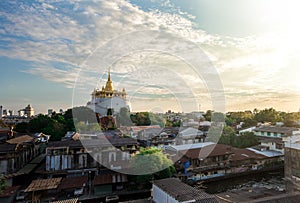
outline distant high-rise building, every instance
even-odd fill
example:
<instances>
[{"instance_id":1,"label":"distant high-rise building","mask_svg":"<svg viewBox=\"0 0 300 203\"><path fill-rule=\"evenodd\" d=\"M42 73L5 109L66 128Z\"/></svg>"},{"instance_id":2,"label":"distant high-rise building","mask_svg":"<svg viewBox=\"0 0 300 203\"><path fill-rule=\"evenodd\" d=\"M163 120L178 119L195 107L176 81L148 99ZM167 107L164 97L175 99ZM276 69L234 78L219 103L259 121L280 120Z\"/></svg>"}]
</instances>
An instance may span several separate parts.
<instances>
[{"instance_id":1,"label":"distant high-rise building","mask_svg":"<svg viewBox=\"0 0 300 203\"><path fill-rule=\"evenodd\" d=\"M8 113L7 109L3 109L3 110L2 114L3 112L2 116L7 116L8 114Z\"/></svg>"},{"instance_id":2,"label":"distant high-rise building","mask_svg":"<svg viewBox=\"0 0 300 203\"><path fill-rule=\"evenodd\" d=\"M25 116L29 117L34 116L34 109L29 103L27 107L25 107L24 112Z\"/></svg>"},{"instance_id":3,"label":"distant high-rise building","mask_svg":"<svg viewBox=\"0 0 300 203\"><path fill-rule=\"evenodd\" d=\"M25 113L24 109L22 109L18 111L18 115L22 117L26 114Z\"/></svg>"},{"instance_id":4,"label":"distant high-rise building","mask_svg":"<svg viewBox=\"0 0 300 203\"><path fill-rule=\"evenodd\" d=\"M51 116L53 112L53 109L48 109L48 115Z\"/></svg>"},{"instance_id":5,"label":"distant high-rise building","mask_svg":"<svg viewBox=\"0 0 300 203\"><path fill-rule=\"evenodd\" d=\"M9 116L13 116L14 114L14 110L8 110L8 114Z\"/></svg>"},{"instance_id":6,"label":"distant high-rise building","mask_svg":"<svg viewBox=\"0 0 300 203\"><path fill-rule=\"evenodd\" d=\"M0 120L2 118L3 114L3 108L4 107L0 106Z\"/></svg>"}]
</instances>

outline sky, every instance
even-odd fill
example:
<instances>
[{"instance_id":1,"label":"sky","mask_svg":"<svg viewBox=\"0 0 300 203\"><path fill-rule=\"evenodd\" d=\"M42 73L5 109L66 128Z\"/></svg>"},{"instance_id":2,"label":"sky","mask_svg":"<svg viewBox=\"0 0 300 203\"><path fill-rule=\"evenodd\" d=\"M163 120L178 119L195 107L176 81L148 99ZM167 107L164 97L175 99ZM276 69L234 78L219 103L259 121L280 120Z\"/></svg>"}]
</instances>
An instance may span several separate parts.
<instances>
[{"instance_id":1,"label":"sky","mask_svg":"<svg viewBox=\"0 0 300 203\"><path fill-rule=\"evenodd\" d=\"M184 112L213 109L217 111L234 111L260 109L273 107L278 110L291 112L299 110L300 89L299 76L300 55L299 46L299 4L297 0L128 0L68 0L2 0L0 4L0 87L0 104L5 109L19 110L30 104L35 108L36 113L46 113L48 108L56 110L86 105L93 89L105 85L109 67L115 89L126 89L128 94L127 98L131 103L132 111L145 111L164 112L170 109L174 111Z\"/></svg>"}]
</instances>

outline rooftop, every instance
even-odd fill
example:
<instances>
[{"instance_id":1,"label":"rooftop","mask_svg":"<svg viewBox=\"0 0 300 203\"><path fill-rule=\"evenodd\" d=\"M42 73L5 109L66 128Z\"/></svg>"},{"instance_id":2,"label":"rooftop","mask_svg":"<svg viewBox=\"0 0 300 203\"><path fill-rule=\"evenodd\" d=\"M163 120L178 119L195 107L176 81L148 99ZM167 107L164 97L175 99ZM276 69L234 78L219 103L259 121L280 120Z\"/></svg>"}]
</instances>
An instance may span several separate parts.
<instances>
[{"instance_id":1,"label":"rooftop","mask_svg":"<svg viewBox=\"0 0 300 203\"><path fill-rule=\"evenodd\" d=\"M73 198L71 199L62 200L54 201L51 203L77 203L78 202L78 198Z\"/></svg>"},{"instance_id":2,"label":"rooftop","mask_svg":"<svg viewBox=\"0 0 300 203\"><path fill-rule=\"evenodd\" d=\"M216 203L218 202L215 197L204 192L200 190L198 190L186 184L182 183L179 179L173 178L166 178L168 179L163 179L154 181L154 185L158 187L171 196L177 200L177 201L182 202L188 201L208 203Z\"/></svg>"},{"instance_id":3,"label":"rooftop","mask_svg":"<svg viewBox=\"0 0 300 203\"><path fill-rule=\"evenodd\" d=\"M87 185L88 180L88 176L81 176L77 177L67 177L62 180L60 186L59 184L59 189L65 189L80 188L86 185Z\"/></svg>"},{"instance_id":4,"label":"rooftop","mask_svg":"<svg viewBox=\"0 0 300 203\"><path fill-rule=\"evenodd\" d=\"M166 149L173 151L189 150L190 149L200 148L211 145L216 144L213 142L202 142L200 143L186 144L182 145L178 145L166 146Z\"/></svg>"},{"instance_id":5,"label":"rooftop","mask_svg":"<svg viewBox=\"0 0 300 203\"><path fill-rule=\"evenodd\" d=\"M38 191L44 190L57 189L60 183L62 178L52 178L48 179L43 179L33 180L29 186L25 189L25 192L29 192Z\"/></svg>"},{"instance_id":6,"label":"rooftop","mask_svg":"<svg viewBox=\"0 0 300 203\"><path fill-rule=\"evenodd\" d=\"M200 158L205 159L206 157L210 157L223 155L228 154L232 154L234 153L233 148L227 145L219 144L214 144L212 145L208 145L201 148L190 149L186 150L181 150L180 152L184 155L189 158L196 159Z\"/></svg>"},{"instance_id":7,"label":"rooftop","mask_svg":"<svg viewBox=\"0 0 300 203\"><path fill-rule=\"evenodd\" d=\"M263 151L257 150L253 148L246 148L248 149L256 153L256 154L260 154L265 156L268 157L272 157L283 156L284 154L278 151L268 150Z\"/></svg>"},{"instance_id":8,"label":"rooftop","mask_svg":"<svg viewBox=\"0 0 300 203\"><path fill-rule=\"evenodd\" d=\"M115 146L132 145L136 145L137 143L138 142L134 139L130 138L123 138L105 137L99 137L94 139L80 140L73 140L73 139L61 141L56 141L50 142L48 143L48 147L69 147L80 148L84 146L84 147L92 147L90 148L98 147L96 148L103 147L110 147L111 145Z\"/></svg>"},{"instance_id":9,"label":"rooftop","mask_svg":"<svg viewBox=\"0 0 300 203\"><path fill-rule=\"evenodd\" d=\"M32 142L34 139L34 138L28 135L25 135L11 139L7 140L6 142L10 144L20 144L28 142Z\"/></svg>"},{"instance_id":10,"label":"rooftop","mask_svg":"<svg viewBox=\"0 0 300 203\"><path fill-rule=\"evenodd\" d=\"M286 127L270 126L261 126L259 127L254 129L254 131L272 132L287 134L292 134L293 131L299 131L299 129L294 127Z\"/></svg>"}]
</instances>

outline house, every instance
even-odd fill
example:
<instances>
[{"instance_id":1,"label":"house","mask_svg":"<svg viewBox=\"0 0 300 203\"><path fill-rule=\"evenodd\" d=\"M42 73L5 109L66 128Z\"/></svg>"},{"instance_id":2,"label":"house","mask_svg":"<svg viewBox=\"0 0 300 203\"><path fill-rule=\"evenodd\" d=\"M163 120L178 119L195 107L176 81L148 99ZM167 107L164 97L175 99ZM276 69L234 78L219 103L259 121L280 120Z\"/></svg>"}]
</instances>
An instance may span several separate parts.
<instances>
[{"instance_id":1,"label":"house","mask_svg":"<svg viewBox=\"0 0 300 203\"><path fill-rule=\"evenodd\" d=\"M139 132L146 129L160 129L162 128L158 125L153 125L149 126L122 126L119 128L122 133L126 135L130 135L132 138L136 138L137 137Z\"/></svg>"},{"instance_id":2,"label":"house","mask_svg":"<svg viewBox=\"0 0 300 203\"><path fill-rule=\"evenodd\" d=\"M185 129L184 128L181 132L180 130L176 138L176 143L177 145L184 144L191 144L195 143L204 142L205 138L205 137L204 133L200 130L199 130L195 128L189 127Z\"/></svg>"},{"instance_id":3,"label":"house","mask_svg":"<svg viewBox=\"0 0 300 203\"><path fill-rule=\"evenodd\" d=\"M31 195L31 201L34 202L40 202L41 198L50 196L55 197L57 193L59 184L61 183L62 178L60 177L58 178L41 179L33 180L30 184L25 190L26 193L30 193L28 194Z\"/></svg>"},{"instance_id":4,"label":"house","mask_svg":"<svg viewBox=\"0 0 300 203\"><path fill-rule=\"evenodd\" d=\"M283 137L292 135L296 133L299 133L300 131L298 128L291 127L287 127L271 126L261 126L254 129L254 131L255 135L259 136L270 137L277 138L281 138Z\"/></svg>"},{"instance_id":5,"label":"house","mask_svg":"<svg viewBox=\"0 0 300 203\"><path fill-rule=\"evenodd\" d=\"M107 194L111 194L114 191L122 190L124 186L124 184L128 182L128 178L126 174L117 173L113 171L105 170L104 169L98 176L97 174L93 180L94 195L98 196Z\"/></svg>"},{"instance_id":6,"label":"house","mask_svg":"<svg viewBox=\"0 0 300 203\"><path fill-rule=\"evenodd\" d=\"M136 140L129 138L105 137L101 136L94 139L72 140L49 142L48 146L46 150L46 170L50 173L54 173L60 171L66 173L73 170L75 171L79 169L86 169L85 172L86 173L92 168L94 168L93 171L97 171L97 168L101 168L105 167L110 168L116 167L111 165L112 162L119 160L124 160L129 159L131 153L136 152L138 144Z\"/></svg>"},{"instance_id":7,"label":"house","mask_svg":"<svg viewBox=\"0 0 300 203\"><path fill-rule=\"evenodd\" d=\"M296 133L299 133L300 131L298 128L290 127L269 126L268 126L261 126L259 127L254 129L254 133L259 137L260 147L263 149L277 151L283 153L284 153L284 144L282 140L283 136L284 137L290 136Z\"/></svg>"},{"instance_id":8,"label":"house","mask_svg":"<svg viewBox=\"0 0 300 203\"><path fill-rule=\"evenodd\" d=\"M210 195L204 192L205 191L198 190L186 184L182 183L179 179L173 178L166 178L168 179L155 180L152 186L153 196L153 202L158 203L185 203L190 202L201 203L203 202L216 203L220 202L212 195Z\"/></svg>"},{"instance_id":9,"label":"house","mask_svg":"<svg viewBox=\"0 0 300 203\"><path fill-rule=\"evenodd\" d=\"M65 194L74 195L75 193L79 195L84 194L93 194L95 195L108 194L118 190L122 190L127 181L127 175L120 173L127 170L131 154L136 152L138 149L138 142L132 138L124 138L105 132L105 133L95 135L81 134L78 135L78 139L69 139L62 141L57 141L49 142L46 151L46 163L44 171L40 171L41 175L52 177L62 177L64 178L58 189ZM76 179L80 179L77 182Z\"/></svg>"},{"instance_id":10,"label":"house","mask_svg":"<svg viewBox=\"0 0 300 203\"><path fill-rule=\"evenodd\" d=\"M74 176L72 177L67 177L63 178L58 188L60 194L63 194L68 197L76 196L86 194L88 189L88 176Z\"/></svg>"},{"instance_id":11,"label":"house","mask_svg":"<svg viewBox=\"0 0 300 203\"><path fill-rule=\"evenodd\" d=\"M31 172L33 168L37 166L37 163L32 165L29 163L32 161L39 155L39 144L35 138L28 135L22 135L8 140L4 143L0 143L0 173L4 175L6 181L9 186L13 186L18 176L22 176Z\"/></svg>"},{"instance_id":12,"label":"house","mask_svg":"<svg viewBox=\"0 0 300 203\"><path fill-rule=\"evenodd\" d=\"M176 134L178 134L178 129L177 132L171 132L170 128L164 129L166 128L160 129L162 128L148 128L150 129L145 129L139 132L137 138L137 139L141 145L142 146L146 147L149 146L157 146L170 145L175 144L176 140Z\"/></svg>"},{"instance_id":13,"label":"house","mask_svg":"<svg viewBox=\"0 0 300 203\"><path fill-rule=\"evenodd\" d=\"M217 144L210 142L206 142L202 143L197 143L191 146L189 149L187 145L170 146L166 148L166 152L173 161L178 172L177 176L182 179L189 179L195 181L224 176L233 173L238 173L253 170L258 170L269 166L273 167L272 163L282 163L282 154L279 152L273 152L273 154L269 151L262 152L258 150L248 148L244 149L235 148L227 145Z\"/></svg>"}]
</instances>

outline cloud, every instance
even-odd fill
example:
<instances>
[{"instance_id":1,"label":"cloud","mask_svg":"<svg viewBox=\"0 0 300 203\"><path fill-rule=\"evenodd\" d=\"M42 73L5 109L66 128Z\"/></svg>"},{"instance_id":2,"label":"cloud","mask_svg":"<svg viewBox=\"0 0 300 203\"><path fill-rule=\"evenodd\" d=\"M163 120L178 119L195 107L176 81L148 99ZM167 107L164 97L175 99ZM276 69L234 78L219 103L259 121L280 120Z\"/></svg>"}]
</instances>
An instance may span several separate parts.
<instances>
[{"instance_id":1,"label":"cloud","mask_svg":"<svg viewBox=\"0 0 300 203\"><path fill-rule=\"evenodd\" d=\"M8 57L31 61L34 66L25 72L37 75L47 80L65 84L69 88L73 88L75 80L78 94L89 94L93 87L104 85L107 68L111 65L116 87L126 87L129 94L134 95L139 87L144 87L144 95L139 94L139 99L146 99L152 95L165 99L169 92L175 93L183 98L189 98L210 107L212 100L208 86L213 83L208 76L209 70L189 66L199 59L190 48L195 45L207 55L210 61L202 61L201 65L217 69L210 74L219 74L224 86L225 94L232 107L244 99L252 103L256 92L262 92L266 89L271 89L275 97L278 91L284 91L277 85L282 79L281 74L289 62L289 58L283 40L287 36L276 34L266 34L259 36L252 36L241 38L208 34L203 30L195 28L193 18L195 17L172 6L171 1L153 1L153 8L143 9L124 0L104 1L57 1L48 0L32 2L24 1L1 1L0 16L0 32L1 38L0 55ZM151 35L133 35L139 31L147 31L150 30L161 31L160 42L154 41L151 45ZM129 54L121 56L115 54L115 50L125 49ZM104 63L111 57L116 57L114 64ZM145 50L135 52L137 48L141 48L140 44L145 42ZM168 50L179 55L171 55L162 51ZM297 90L294 88L289 91L293 94ZM107 60L100 59L96 57L107 57ZM170 34L178 36L170 39ZM117 41L122 38L131 40ZM205 71L200 75L197 70ZM153 50L147 50L149 45ZM129 38L123 37L132 34ZM182 58L187 57L187 62ZM221 91L216 88L215 92ZM264 97L269 98L270 94ZM158 88L153 88L154 84Z\"/></svg>"}]
</instances>

